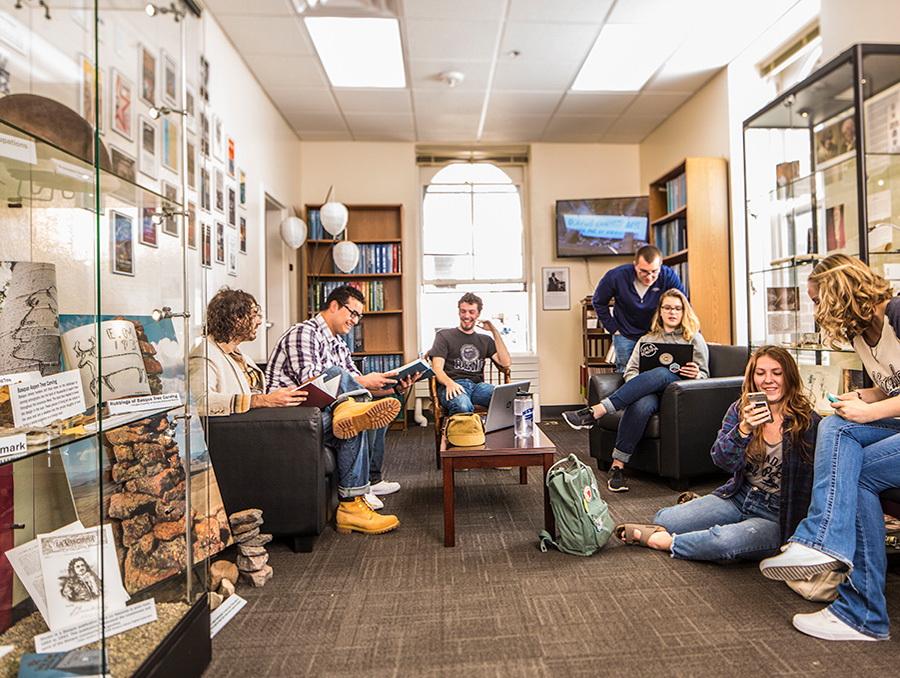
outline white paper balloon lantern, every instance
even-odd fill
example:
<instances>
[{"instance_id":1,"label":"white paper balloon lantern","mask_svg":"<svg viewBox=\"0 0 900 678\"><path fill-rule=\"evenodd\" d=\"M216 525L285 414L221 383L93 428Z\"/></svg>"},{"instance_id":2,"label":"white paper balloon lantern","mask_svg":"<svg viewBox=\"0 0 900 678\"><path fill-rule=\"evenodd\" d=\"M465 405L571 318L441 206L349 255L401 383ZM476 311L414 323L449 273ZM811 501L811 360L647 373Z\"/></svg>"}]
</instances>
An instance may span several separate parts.
<instances>
[{"instance_id":1,"label":"white paper balloon lantern","mask_svg":"<svg viewBox=\"0 0 900 678\"><path fill-rule=\"evenodd\" d=\"M307 225L303 220L295 216L290 216L281 223L280 230L280 234L282 239L286 245L295 250L300 248L305 242L307 238Z\"/></svg>"},{"instance_id":2,"label":"white paper balloon lantern","mask_svg":"<svg viewBox=\"0 0 900 678\"><path fill-rule=\"evenodd\" d=\"M325 230L333 236L339 235L345 228L347 224L349 216L348 209L342 203L336 202L327 202L320 208L320 218L322 226Z\"/></svg>"},{"instance_id":3,"label":"white paper balloon lantern","mask_svg":"<svg viewBox=\"0 0 900 678\"><path fill-rule=\"evenodd\" d=\"M337 267L345 273L349 273L353 271L359 262L360 256L360 252L358 246L354 243L350 241L340 241L335 246L333 252L334 261Z\"/></svg>"}]
</instances>

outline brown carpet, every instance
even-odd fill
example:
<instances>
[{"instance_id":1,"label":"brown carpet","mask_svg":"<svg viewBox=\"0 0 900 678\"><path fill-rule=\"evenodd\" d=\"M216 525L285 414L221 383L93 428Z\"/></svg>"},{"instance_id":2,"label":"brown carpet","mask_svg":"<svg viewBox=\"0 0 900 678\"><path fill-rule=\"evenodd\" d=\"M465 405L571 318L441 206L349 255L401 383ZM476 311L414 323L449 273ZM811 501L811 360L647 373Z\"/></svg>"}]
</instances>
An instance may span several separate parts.
<instances>
[{"instance_id":1,"label":"brown carpet","mask_svg":"<svg viewBox=\"0 0 900 678\"><path fill-rule=\"evenodd\" d=\"M755 564L718 565L671 559L664 554L611 542L590 559L537 549L537 534L542 527L541 470L530 468L529 485L518 485L518 471L478 470L456 473L456 548L443 547L442 478L435 466L431 428L417 428L387 435L386 478L402 482L403 490L385 498L386 510L400 516L400 528L383 536L338 535L330 528L317 540L313 554L295 554L277 541L270 548L274 577L263 589L238 588L248 605L213 639L213 659L205 678L279 677L283 676L364 677L671 676L727 677L732 676L894 676L898 671L897 641L874 643L827 642L807 637L791 628L791 615L823 607L801 599L783 584L762 578ZM672 504L677 495L656 477L629 474L630 492L614 494L606 490L604 473L597 476L615 522L651 520L657 508ZM587 450L587 434L549 420L541 425L557 445L560 457L573 452L597 469ZM900 576L894 571L888 574L887 597L896 635L900 634ZM691 487L700 493L716 488L721 478L710 478Z\"/></svg>"}]
</instances>

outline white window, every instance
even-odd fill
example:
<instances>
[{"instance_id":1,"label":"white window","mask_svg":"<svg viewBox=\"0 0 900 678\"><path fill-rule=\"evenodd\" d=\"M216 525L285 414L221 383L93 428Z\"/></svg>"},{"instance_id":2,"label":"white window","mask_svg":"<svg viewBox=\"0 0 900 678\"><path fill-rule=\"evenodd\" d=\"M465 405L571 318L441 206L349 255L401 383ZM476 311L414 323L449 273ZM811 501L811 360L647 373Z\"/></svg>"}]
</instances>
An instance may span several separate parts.
<instances>
[{"instance_id":1,"label":"white window","mask_svg":"<svg viewBox=\"0 0 900 678\"><path fill-rule=\"evenodd\" d=\"M455 163L441 167L421 167L423 186L422 218L423 230L423 284L420 302L421 345L426 349L431 346L435 331L458 324L457 301L465 292L474 292L484 300L483 319L489 319L500 330L509 352L529 352L528 311L529 306L525 277L522 186L523 168L518 166L501 167L488 163Z\"/></svg>"}]
</instances>

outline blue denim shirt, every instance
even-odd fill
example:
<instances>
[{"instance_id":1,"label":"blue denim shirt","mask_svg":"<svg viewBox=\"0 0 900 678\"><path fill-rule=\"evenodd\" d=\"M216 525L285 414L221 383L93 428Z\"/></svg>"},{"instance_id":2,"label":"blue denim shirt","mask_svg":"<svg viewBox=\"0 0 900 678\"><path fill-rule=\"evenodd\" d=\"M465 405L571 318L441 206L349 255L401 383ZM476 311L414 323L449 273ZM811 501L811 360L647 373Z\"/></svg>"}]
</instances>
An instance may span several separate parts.
<instances>
[{"instance_id":1,"label":"blue denim shirt","mask_svg":"<svg viewBox=\"0 0 900 678\"><path fill-rule=\"evenodd\" d=\"M809 507L814 470L812 462L815 450L817 429L821 418L816 412L811 412L810 426L801 437L806 444L809 461L805 460L800 450L795 450L792 436L785 432L782 440L784 472L782 478L779 521L783 544L791 536L802 519L806 517ZM711 451L712 460L719 467L734 474L727 483L712 493L717 496L725 498L733 496L741 487L744 481L745 453L751 437L744 438L737 429L741 420L740 399L729 407Z\"/></svg>"}]
</instances>

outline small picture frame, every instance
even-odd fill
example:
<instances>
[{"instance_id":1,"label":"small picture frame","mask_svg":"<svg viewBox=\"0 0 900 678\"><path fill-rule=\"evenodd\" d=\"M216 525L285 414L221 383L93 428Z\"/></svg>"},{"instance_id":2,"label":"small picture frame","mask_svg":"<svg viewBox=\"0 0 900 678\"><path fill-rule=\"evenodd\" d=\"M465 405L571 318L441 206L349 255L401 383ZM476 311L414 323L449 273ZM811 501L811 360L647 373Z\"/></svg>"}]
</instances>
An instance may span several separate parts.
<instances>
[{"instance_id":1,"label":"small picture frame","mask_svg":"<svg viewBox=\"0 0 900 678\"><path fill-rule=\"evenodd\" d=\"M215 168L214 172L215 174L215 208L217 212L225 214L225 198L224 175L221 169Z\"/></svg>"},{"instance_id":2,"label":"small picture frame","mask_svg":"<svg viewBox=\"0 0 900 678\"><path fill-rule=\"evenodd\" d=\"M224 142L225 144L222 120L218 115L214 114L212 116L212 140L211 138L212 153L213 157L221 162L224 162Z\"/></svg>"},{"instance_id":3,"label":"small picture frame","mask_svg":"<svg viewBox=\"0 0 900 678\"><path fill-rule=\"evenodd\" d=\"M186 237L188 248L197 250L197 239L196 235L197 213L196 204L192 201L187 201L187 208L186 224L187 232Z\"/></svg>"},{"instance_id":4,"label":"small picture frame","mask_svg":"<svg viewBox=\"0 0 900 678\"><path fill-rule=\"evenodd\" d=\"M227 140L227 170L229 177L234 178L236 169L235 164L235 145L232 138L228 137Z\"/></svg>"},{"instance_id":5,"label":"small picture frame","mask_svg":"<svg viewBox=\"0 0 900 678\"><path fill-rule=\"evenodd\" d=\"M178 198L178 191L177 187L165 181L161 181L162 191L164 197L163 206L166 210L173 213L179 211ZM178 218L173 214L165 217L162 226L162 231L167 234L172 236L179 237Z\"/></svg>"},{"instance_id":6,"label":"small picture frame","mask_svg":"<svg viewBox=\"0 0 900 678\"><path fill-rule=\"evenodd\" d=\"M570 310L569 284L569 267L543 267L542 272L543 310Z\"/></svg>"},{"instance_id":7,"label":"small picture frame","mask_svg":"<svg viewBox=\"0 0 900 678\"><path fill-rule=\"evenodd\" d=\"M141 206L140 217L140 223L139 242L144 245L155 248L159 247L158 238L159 228L158 224L154 218L157 212L156 206L152 204L145 204Z\"/></svg>"},{"instance_id":8,"label":"small picture frame","mask_svg":"<svg viewBox=\"0 0 900 678\"><path fill-rule=\"evenodd\" d=\"M209 75L210 65L203 55L200 56L199 81L199 91L201 99L205 102L209 103Z\"/></svg>"},{"instance_id":9,"label":"small picture frame","mask_svg":"<svg viewBox=\"0 0 900 678\"><path fill-rule=\"evenodd\" d=\"M211 242L211 225L207 222L201 222L201 247L200 251L201 257L201 266L208 269L211 268L211 251L212 247Z\"/></svg>"},{"instance_id":10,"label":"small picture frame","mask_svg":"<svg viewBox=\"0 0 900 678\"><path fill-rule=\"evenodd\" d=\"M112 249L111 256L112 274L135 276L134 253L134 217L116 210L110 210L110 222L111 244Z\"/></svg>"},{"instance_id":11,"label":"small picture frame","mask_svg":"<svg viewBox=\"0 0 900 678\"><path fill-rule=\"evenodd\" d=\"M236 191L234 186L229 185L227 188L228 203L227 201L227 217L228 225L233 228L237 226L236 217Z\"/></svg>"},{"instance_id":12,"label":"small picture frame","mask_svg":"<svg viewBox=\"0 0 900 678\"><path fill-rule=\"evenodd\" d=\"M247 204L246 177L245 173L242 169L238 169L238 182L239 204L242 209L247 209Z\"/></svg>"},{"instance_id":13,"label":"small picture frame","mask_svg":"<svg viewBox=\"0 0 900 678\"><path fill-rule=\"evenodd\" d=\"M95 70L93 62L82 54L80 56L82 72L80 87L81 115L92 127L96 126L98 132L102 134L104 130L103 85L103 75L102 70ZM95 74L96 76L96 92L95 89ZM97 105L95 109L95 94ZM95 120L95 111L98 115Z\"/></svg>"},{"instance_id":14,"label":"small picture frame","mask_svg":"<svg viewBox=\"0 0 900 678\"><path fill-rule=\"evenodd\" d=\"M194 142L189 139L186 144L186 172L187 186L189 190L196 191L196 163L197 159L196 150L196 146Z\"/></svg>"},{"instance_id":15,"label":"small picture frame","mask_svg":"<svg viewBox=\"0 0 900 678\"><path fill-rule=\"evenodd\" d=\"M216 221L215 224L216 229L215 236L215 262L219 264L225 264L225 224L220 221Z\"/></svg>"},{"instance_id":16,"label":"small picture frame","mask_svg":"<svg viewBox=\"0 0 900 678\"><path fill-rule=\"evenodd\" d=\"M173 106L177 106L178 77L177 72L177 63L174 57L164 50L161 53L162 56L163 76L162 84L164 100Z\"/></svg>"},{"instance_id":17,"label":"small picture frame","mask_svg":"<svg viewBox=\"0 0 900 678\"><path fill-rule=\"evenodd\" d=\"M111 128L117 133L131 142L134 137L133 129L134 125L133 86L130 80L116 69L112 69L112 117Z\"/></svg>"},{"instance_id":18,"label":"small picture frame","mask_svg":"<svg viewBox=\"0 0 900 678\"><path fill-rule=\"evenodd\" d=\"M237 236L234 234L229 234L227 238L227 274L230 276L237 277L237 257L238 251Z\"/></svg>"},{"instance_id":19,"label":"small picture frame","mask_svg":"<svg viewBox=\"0 0 900 678\"><path fill-rule=\"evenodd\" d=\"M178 126L167 118L163 118L162 135L162 163L164 167L173 172L178 173L179 131Z\"/></svg>"},{"instance_id":20,"label":"small picture frame","mask_svg":"<svg viewBox=\"0 0 900 678\"><path fill-rule=\"evenodd\" d=\"M139 167L141 173L152 179L157 179L158 154L157 149L157 129L153 121L141 115L139 118L139 156L140 160Z\"/></svg>"},{"instance_id":21,"label":"small picture frame","mask_svg":"<svg viewBox=\"0 0 900 678\"><path fill-rule=\"evenodd\" d=\"M200 152L202 157L206 158L210 157L210 140L211 130L209 117L206 112L201 110L199 115L200 121Z\"/></svg>"},{"instance_id":22,"label":"small picture frame","mask_svg":"<svg viewBox=\"0 0 900 678\"><path fill-rule=\"evenodd\" d=\"M247 255L247 222L245 217L242 214L239 218L239 231L240 253Z\"/></svg>"},{"instance_id":23,"label":"small picture frame","mask_svg":"<svg viewBox=\"0 0 900 678\"><path fill-rule=\"evenodd\" d=\"M114 146L109 146L112 173L132 183L136 183L136 162L135 158Z\"/></svg>"},{"instance_id":24,"label":"small picture frame","mask_svg":"<svg viewBox=\"0 0 900 678\"><path fill-rule=\"evenodd\" d=\"M156 94L157 66L157 59L155 54L142 44L138 44L139 61L140 85L140 99L150 107L155 107L157 103Z\"/></svg>"},{"instance_id":25,"label":"small picture frame","mask_svg":"<svg viewBox=\"0 0 900 678\"><path fill-rule=\"evenodd\" d=\"M205 166L200 168L200 182L199 193L201 210L207 213L211 211L211 201L210 197L211 193L210 181L210 177L208 169Z\"/></svg>"},{"instance_id":26,"label":"small picture frame","mask_svg":"<svg viewBox=\"0 0 900 678\"><path fill-rule=\"evenodd\" d=\"M192 133L196 133L196 109L197 107L196 92L194 88L190 83L186 83L185 90L184 122L186 130Z\"/></svg>"}]
</instances>

